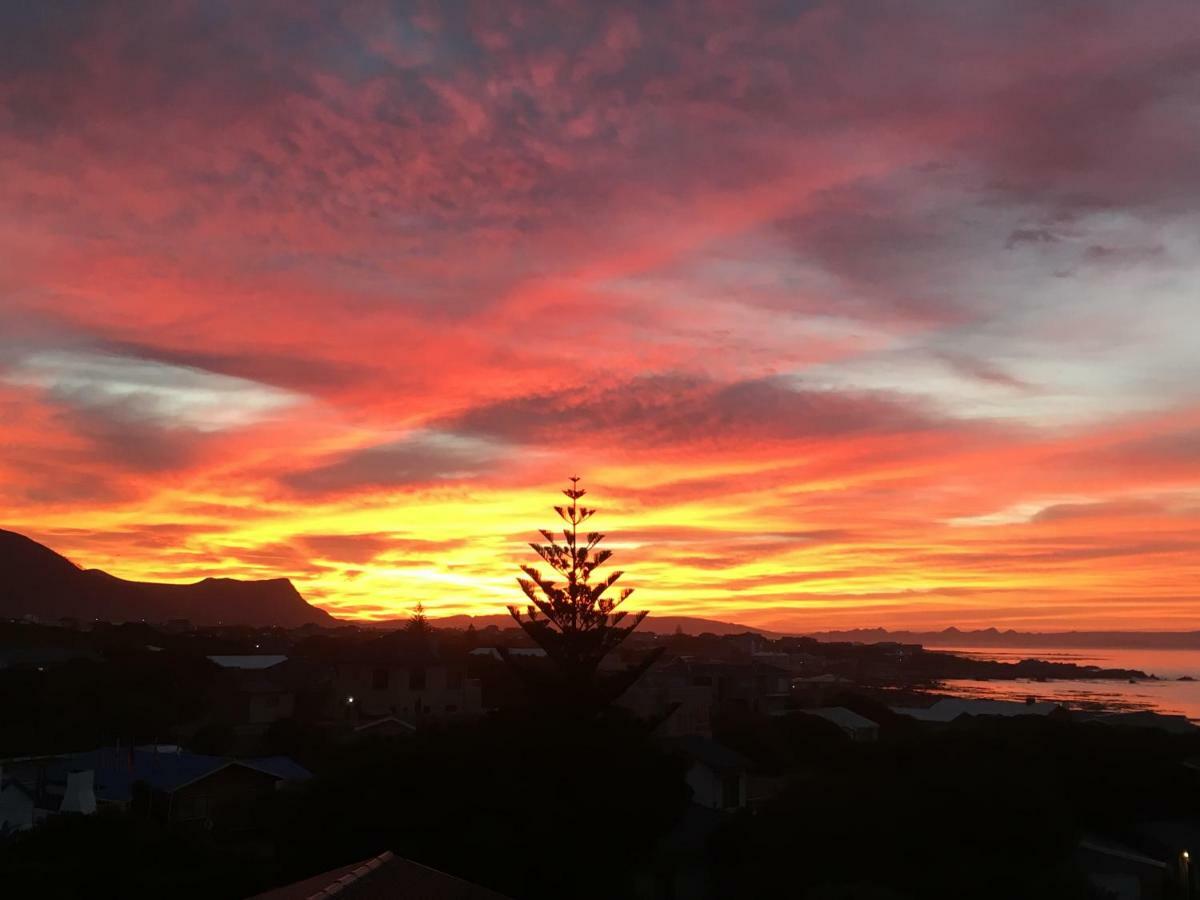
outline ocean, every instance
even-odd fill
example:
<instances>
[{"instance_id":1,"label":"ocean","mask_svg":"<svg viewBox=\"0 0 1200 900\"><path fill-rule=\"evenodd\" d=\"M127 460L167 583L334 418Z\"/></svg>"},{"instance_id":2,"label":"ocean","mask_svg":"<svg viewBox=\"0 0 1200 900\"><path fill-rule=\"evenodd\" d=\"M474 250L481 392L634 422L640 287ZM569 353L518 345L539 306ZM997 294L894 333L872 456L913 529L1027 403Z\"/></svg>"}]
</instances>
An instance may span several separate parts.
<instances>
[{"instance_id":1,"label":"ocean","mask_svg":"<svg viewBox=\"0 0 1200 900\"><path fill-rule=\"evenodd\" d=\"M1135 683L1106 680L1060 680L1041 682L1023 679L1013 681L958 679L945 681L945 693L968 697L1023 700L1029 697L1060 702L1072 708L1104 708L1123 711L1144 710L1184 715L1200 723L1200 650L1094 649L930 647L980 659L1014 662L1028 658L1095 666L1139 670L1158 676L1159 680L1139 680ZM1177 680L1184 675L1199 679L1191 682Z\"/></svg>"}]
</instances>

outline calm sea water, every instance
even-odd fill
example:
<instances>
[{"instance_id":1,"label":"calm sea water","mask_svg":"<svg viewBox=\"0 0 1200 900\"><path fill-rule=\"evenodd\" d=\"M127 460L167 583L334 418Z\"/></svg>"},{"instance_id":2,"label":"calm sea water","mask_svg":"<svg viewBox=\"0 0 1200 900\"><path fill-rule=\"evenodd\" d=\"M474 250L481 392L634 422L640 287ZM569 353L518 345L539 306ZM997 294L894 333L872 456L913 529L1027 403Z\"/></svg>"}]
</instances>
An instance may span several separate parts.
<instances>
[{"instance_id":1,"label":"calm sea water","mask_svg":"<svg viewBox=\"0 0 1200 900\"><path fill-rule=\"evenodd\" d=\"M999 681L954 680L946 682L945 692L970 697L1023 700L1031 696L1041 700L1053 700L1075 708L1106 708L1116 710L1152 710L1163 713L1182 714L1200 723L1200 681L1184 682L1176 680L1184 675L1200 679L1200 651L1188 650L999 648L937 648L930 649L945 650L981 659L1013 662L1028 658L1113 668L1134 669L1158 676L1159 681L1140 680L1135 683L1100 680L1071 680L1036 682L1029 680Z\"/></svg>"}]
</instances>

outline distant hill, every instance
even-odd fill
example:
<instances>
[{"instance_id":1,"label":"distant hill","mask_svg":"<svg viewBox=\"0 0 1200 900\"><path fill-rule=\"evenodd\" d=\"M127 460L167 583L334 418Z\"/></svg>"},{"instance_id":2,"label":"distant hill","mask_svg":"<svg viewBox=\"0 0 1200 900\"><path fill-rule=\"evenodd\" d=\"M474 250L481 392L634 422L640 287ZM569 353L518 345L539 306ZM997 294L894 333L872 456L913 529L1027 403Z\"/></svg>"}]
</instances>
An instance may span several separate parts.
<instances>
[{"instance_id":1,"label":"distant hill","mask_svg":"<svg viewBox=\"0 0 1200 900\"><path fill-rule=\"evenodd\" d=\"M18 533L0 530L0 617L18 618L27 615L49 620L65 617L119 621L187 619L197 625L228 624L293 627L310 623L332 625L337 621L324 611L308 604L287 579L246 581L224 578L208 578L192 584L168 584L128 581L98 570L82 570L58 553Z\"/></svg>"},{"instance_id":2,"label":"distant hill","mask_svg":"<svg viewBox=\"0 0 1200 900\"><path fill-rule=\"evenodd\" d=\"M770 637L779 636L772 632L748 626L696 617L676 616L659 616L649 615L639 627L639 631L661 634L671 634L678 630L690 635L709 633L720 635L754 633ZM477 630L493 626L503 629L519 627L509 614L478 615L480 616L458 615L428 619L431 625L438 628L465 629L472 623ZM404 619L375 623L382 627L393 627L404 623Z\"/></svg>"},{"instance_id":3,"label":"distant hill","mask_svg":"<svg viewBox=\"0 0 1200 900\"><path fill-rule=\"evenodd\" d=\"M917 644L929 647L989 648L1098 649L1200 649L1200 631L1178 632L1096 631L1042 632L1025 632L992 628L973 630L963 630L951 627L940 631L891 631L881 628L818 632L807 635L821 641L874 643L886 641Z\"/></svg>"}]
</instances>

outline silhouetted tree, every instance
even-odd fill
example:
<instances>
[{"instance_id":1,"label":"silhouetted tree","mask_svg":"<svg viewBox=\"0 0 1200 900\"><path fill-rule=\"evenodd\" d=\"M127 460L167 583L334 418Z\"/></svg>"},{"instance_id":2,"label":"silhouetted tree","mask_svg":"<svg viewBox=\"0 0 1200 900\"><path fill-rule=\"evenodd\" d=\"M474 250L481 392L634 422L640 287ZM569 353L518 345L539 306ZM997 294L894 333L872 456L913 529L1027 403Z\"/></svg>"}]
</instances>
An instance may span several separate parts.
<instances>
[{"instance_id":1,"label":"silhouetted tree","mask_svg":"<svg viewBox=\"0 0 1200 900\"><path fill-rule=\"evenodd\" d=\"M405 629L409 634L421 636L428 636L432 631L432 627L429 623L422 603L418 602L410 616L409 620L406 624Z\"/></svg>"},{"instance_id":2,"label":"silhouetted tree","mask_svg":"<svg viewBox=\"0 0 1200 900\"><path fill-rule=\"evenodd\" d=\"M546 543L530 543L531 547L554 572L547 576L531 565L520 566L527 577L517 579L530 603L523 613L517 606L509 606L510 613L526 633L545 651L563 678L549 686L562 699L581 711L597 710L618 697L659 657L665 648L657 648L637 664L621 672L602 677L598 670L601 661L633 632L647 615L647 610L630 615L616 609L634 590L623 587L616 598L604 596L624 574L616 570L593 582L595 571L609 560L613 551L597 548L606 535L592 531L581 537L578 528L596 512L578 503L587 492L579 486L579 476L573 476L570 487L563 491L571 505L553 507L564 523L561 544L549 529L539 530Z\"/></svg>"}]
</instances>

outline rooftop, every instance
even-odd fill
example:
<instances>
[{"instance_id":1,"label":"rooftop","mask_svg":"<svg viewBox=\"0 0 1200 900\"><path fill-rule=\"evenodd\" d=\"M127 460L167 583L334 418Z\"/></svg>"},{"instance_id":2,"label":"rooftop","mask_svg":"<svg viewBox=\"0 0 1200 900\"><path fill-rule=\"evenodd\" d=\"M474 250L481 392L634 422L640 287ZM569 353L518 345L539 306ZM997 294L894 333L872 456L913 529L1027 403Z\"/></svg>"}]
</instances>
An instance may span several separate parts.
<instances>
[{"instance_id":1,"label":"rooftop","mask_svg":"<svg viewBox=\"0 0 1200 900\"><path fill-rule=\"evenodd\" d=\"M388 851L378 856L317 875L305 880L258 895L251 900L320 900L331 897L365 899L371 898L403 898L407 900L509 900L505 896L486 888L397 856Z\"/></svg>"},{"instance_id":2,"label":"rooftop","mask_svg":"<svg viewBox=\"0 0 1200 900\"><path fill-rule=\"evenodd\" d=\"M817 708L802 710L805 714L817 716L827 720L845 729L857 730L867 728L878 728L877 723L849 709L842 707L834 707L832 708Z\"/></svg>"},{"instance_id":3,"label":"rooftop","mask_svg":"<svg viewBox=\"0 0 1200 900\"><path fill-rule=\"evenodd\" d=\"M245 669L267 669L284 662L289 658L285 655L275 654L252 654L248 655L211 655L206 658L222 668Z\"/></svg>"}]
</instances>

